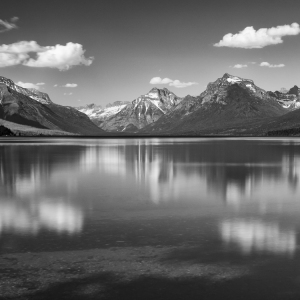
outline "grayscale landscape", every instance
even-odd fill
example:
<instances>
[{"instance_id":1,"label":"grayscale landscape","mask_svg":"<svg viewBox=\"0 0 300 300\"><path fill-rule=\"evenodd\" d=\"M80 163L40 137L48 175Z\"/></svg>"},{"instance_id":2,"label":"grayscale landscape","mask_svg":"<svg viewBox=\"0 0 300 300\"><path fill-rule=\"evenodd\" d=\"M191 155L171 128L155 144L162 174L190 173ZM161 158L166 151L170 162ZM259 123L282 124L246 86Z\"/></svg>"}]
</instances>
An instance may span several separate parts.
<instances>
[{"instance_id":1,"label":"grayscale landscape","mask_svg":"<svg viewBox=\"0 0 300 300\"><path fill-rule=\"evenodd\" d=\"M183 299L232 300L300 300L300 220L300 139L300 22L299 17L300 1L254 1L247 3L241 1L189 0L183 2L122 0L57 1L12 0L1 4L0 25L0 300L37 300L148 299L179 300Z\"/></svg>"}]
</instances>

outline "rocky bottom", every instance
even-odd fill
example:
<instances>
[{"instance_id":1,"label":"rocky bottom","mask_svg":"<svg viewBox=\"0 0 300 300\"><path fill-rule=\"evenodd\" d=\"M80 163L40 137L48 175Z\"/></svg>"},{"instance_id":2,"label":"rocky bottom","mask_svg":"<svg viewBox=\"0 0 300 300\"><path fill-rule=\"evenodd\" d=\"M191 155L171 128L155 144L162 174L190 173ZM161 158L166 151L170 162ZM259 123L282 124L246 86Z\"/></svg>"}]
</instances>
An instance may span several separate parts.
<instances>
[{"instance_id":1,"label":"rocky bottom","mask_svg":"<svg viewBox=\"0 0 300 300\"><path fill-rule=\"evenodd\" d=\"M173 247L150 247L128 248L117 247L106 249L98 249L79 251L29 253L2 255L0 259L0 291L1 299L71 299L133 299L133 295L147 299L153 299L153 292L156 299L166 299L165 292L174 284L187 284L199 281L199 284L207 280L214 282L230 280L247 274L247 267L234 267L224 264L196 264L192 262L177 262L172 259L168 259L168 254L177 249ZM176 299L178 291L172 289L170 296L176 291L170 299ZM187 292L184 288L181 292Z\"/></svg>"},{"instance_id":2,"label":"rocky bottom","mask_svg":"<svg viewBox=\"0 0 300 300\"><path fill-rule=\"evenodd\" d=\"M236 263L209 261L204 263L197 260L197 249L189 249L185 246L177 247L156 246L134 247L124 247L123 246L105 249L96 249L76 251L67 251L13 254L5 254L0 256L0 300L15 299L108 299L223 299L267 299L268 295L275 299L299 299L300 278L293 283L293 289L289 288L282 279L279 272L271 272L270 278L266 278L265 272L261 269L263 265L268 265L268 260L259 258L246 263Z\"/></svg>"}]
</instances>

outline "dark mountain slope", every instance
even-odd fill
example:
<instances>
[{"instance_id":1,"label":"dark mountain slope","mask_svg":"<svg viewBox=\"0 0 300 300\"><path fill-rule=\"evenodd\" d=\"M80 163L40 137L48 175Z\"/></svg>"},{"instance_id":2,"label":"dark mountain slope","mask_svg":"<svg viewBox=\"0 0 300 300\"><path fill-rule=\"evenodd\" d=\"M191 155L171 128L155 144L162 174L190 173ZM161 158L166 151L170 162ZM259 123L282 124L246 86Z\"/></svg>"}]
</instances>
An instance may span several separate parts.
<instances>
[{"instance_id":1,"label":"dark mountain slope","mask_svg":"<svg viewBox=\"0 0 300 300\"><path fill-rule=\"evenodd\" d=\"M84 114L71 107L66 107L59 105L53 103L47 94L43 93L40 94L36 92L34 96L28 96L31 92L26 89L15 86L11 80L1 77L0 90L0 118L4 119L8 121L38 128L44 128L56 130L60 130L72 133L84 135L105 135L105 132L92 123L88 117ZM38 97L42 97L41 101L34 99L32 99Z\"/></svg>"},{"instance_id":2,"label":"dark mountain slope","mask_svg":"<svg viewBox=\"0 0 300 300\"><path fill-rule=\"evenodd\" d=\"M300 109L296 110L292 111L282 116L275 118L264 124L259 127L260 131L267 132L274 131L274 134L274 135L289 135L288 130L291 134L295 133L299 134L300 124ZM275 132L279 132L277 134Z\"/></svg>"},{"instance_id":3,"label":"dark mountain slope","mask_svg":"<svg viewBox=\"0 0 300 300\"><path fill-rule=\"evenodd\" d=\"M15 134L8 128L2 125L0 125L0 136L15 136Z\"/></svg>"},{"instance_id":4,"label":"dark mountain slope","mask_svg":"<svg viewBox=\"0 0 300 300\"><path fill-rule=\"evenodd\" d=\"M73 108L68 106L64 106L52 103L48 105L51 111L55 113L60 119L56 119L57 124L62 130L76 133L86 135L106 135L106 132L97 126L84 114Z\"/></svg>"}]
</instances>

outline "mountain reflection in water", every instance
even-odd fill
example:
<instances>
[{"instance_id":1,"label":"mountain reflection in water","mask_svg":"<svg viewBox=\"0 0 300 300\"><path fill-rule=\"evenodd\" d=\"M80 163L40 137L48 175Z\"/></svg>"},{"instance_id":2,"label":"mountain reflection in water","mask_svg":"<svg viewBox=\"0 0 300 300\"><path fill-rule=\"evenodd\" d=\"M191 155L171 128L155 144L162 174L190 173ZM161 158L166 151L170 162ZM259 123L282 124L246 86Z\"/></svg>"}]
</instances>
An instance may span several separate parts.
<instances>
[{"instance_id":1,"label":"mountain reflection in water","mask_svg":"<svg viewBox=\"0 0 300 300\"><path fill-rule=\"evenodd\" d=\"M125 211L149 209L162 205L170 208L175 205L187 207L197 205L203 210L208 206L214 205L221 210L225 207L243 211L244 205L255 204L261 214L270 211L293 213L294 207L285 203L297 203L300 195L298 185L300 166L300 148L297 140L279 140L247 139L243 140L227 139L149 139L83 140L45 140L41 143L14 144L10 143L0 145L0 232L13 232L35 234L44 229L59 233L75 234L82 231L90 211L100 213L126 209ZM238 221L223 223L221 233L222 239L238 243L245 253L253 248L274 251L291 252L296 243L295 233L283 231L278 227L264 224L259 221L253 223Z\"/></svg>"},{"instance_id":2,"label":"mountain reflection in water","mask_svg":"<svg viewBox=\"0 0 300 300\"><path fill-rule=\"evenodd\" d=\"M198 195L222 198L225 202L235 204L245 198L249 198L253 195L267 199L269 195L263 186L280 183L281 194L286 192L291 193L295 192L298 186L300 155L299 147L294 147L294 143L283 145L277 142L258 142L232 140L227 143L223 141L212 141L185 143L184 141L178 142L170 140L156 141L144 139L135 141L127 141L123 143L106 147L89 147L81 158L81 166L86 169L101 169L103 173L116 175L123 178L131 176L138 185L144 184L149 187L151 198L154 203L173 201L199 200ZM263 195L254 191L258 189L262 189Z\"/></svg>"}]
</instances>

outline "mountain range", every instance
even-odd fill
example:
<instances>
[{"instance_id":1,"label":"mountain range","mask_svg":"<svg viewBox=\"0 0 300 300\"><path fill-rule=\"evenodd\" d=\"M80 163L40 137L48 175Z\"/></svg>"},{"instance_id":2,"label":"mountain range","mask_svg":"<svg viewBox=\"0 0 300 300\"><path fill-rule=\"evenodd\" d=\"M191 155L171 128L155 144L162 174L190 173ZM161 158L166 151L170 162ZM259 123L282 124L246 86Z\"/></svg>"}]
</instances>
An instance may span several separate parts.
<instances>
[{"instance_id":1,"label":"mountain range","mask_svg":"<svg viewBox=\"0 0 300 300\"><path fill-rule=\"evenodd\" d=\"M198 96L179 97L166 88L161 89L153 88L147 93L138 97L132 101L117 101L103 108L99 105L91 104L79 107L62 106L54 103L47 94L34 89L22 88L9 79L0 76L0 119L7 124L17 124L45 131L49 130L49 135L54 134L51 130L63 134L92 135L159 135L249 135L300 135L300 89L296 85L287 91L267 91L255 85L253 80L230 75L226 72L222 77L208 84L206 89Z\"/></svg>"},{"instance_id":2,"label":"mountain range","mask_svg":"<svg viewBox=\"0 0 300 300\"><path fill-rule=\"evenodd\" d=\"M198 96L187 96L183 98L178 97L167 89L153 88L146 94L139 97L128 104L112 105L108 108L102 109L98 117L92 110L88 111L89 106L79 108L79 110L88 114L95 124L109 132L128 132L145 135L236 135L259 135L266 134L271 130L284 130L298 126L297 116L298 112L292 112L300 109L300 90L296 85L287 92L267 91L255 85L252 79L245 79L225 73L222 77L208 84L206 90Z\"/></svg>"}]
</instances>

